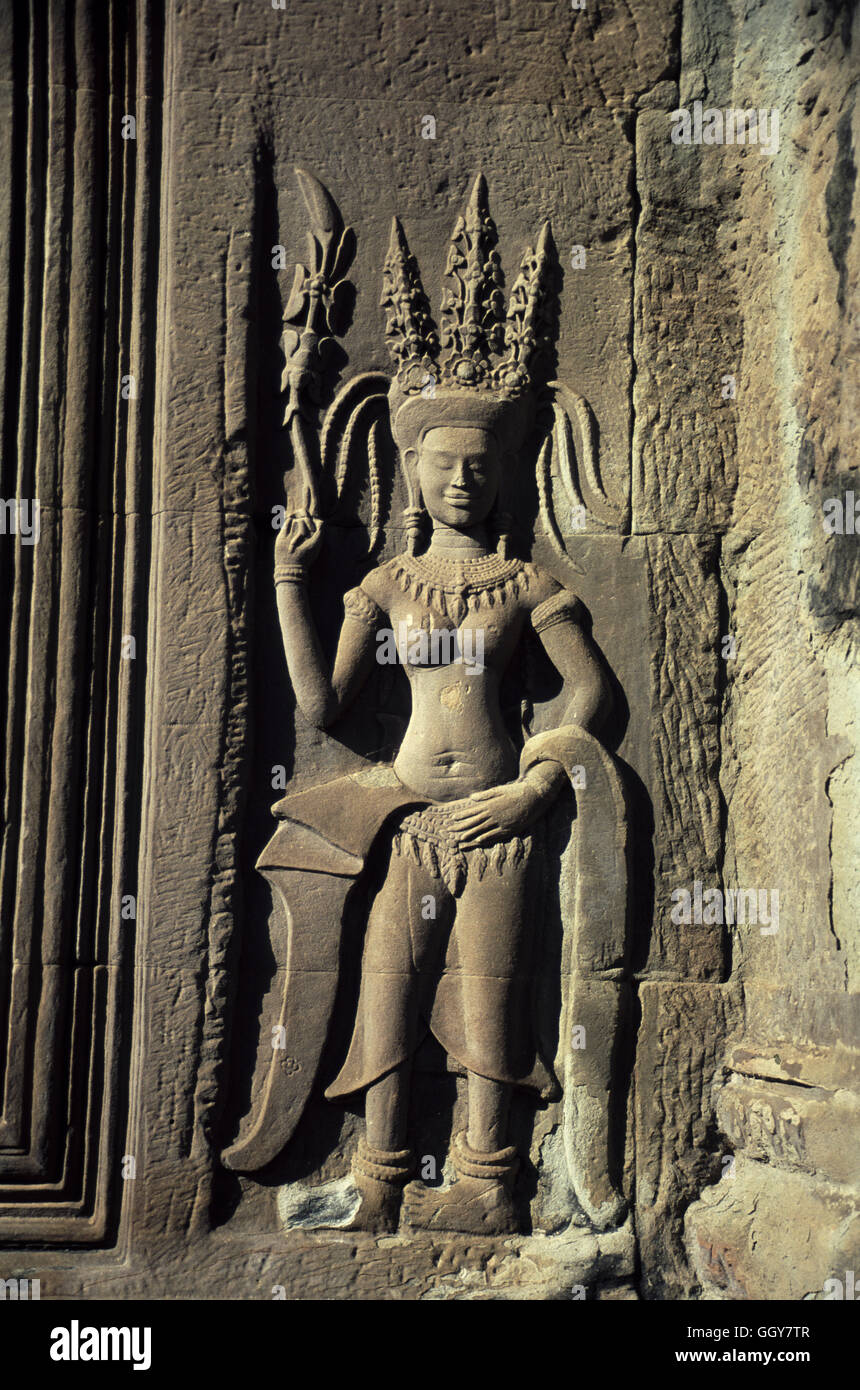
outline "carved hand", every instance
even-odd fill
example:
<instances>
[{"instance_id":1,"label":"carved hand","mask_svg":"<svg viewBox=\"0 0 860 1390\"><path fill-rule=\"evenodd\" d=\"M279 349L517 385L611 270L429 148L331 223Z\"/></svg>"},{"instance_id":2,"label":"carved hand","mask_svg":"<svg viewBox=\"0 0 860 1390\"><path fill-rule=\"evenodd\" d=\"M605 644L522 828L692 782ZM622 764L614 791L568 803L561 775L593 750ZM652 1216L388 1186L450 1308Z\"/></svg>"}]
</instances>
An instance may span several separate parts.
<instances>
[{"instance_id":1,"label":"carved hand","mask_svg":"<svg viewBox=\"0 0 860 1390\"><path fill-rule=\"evenodd\" d=\"M467 798L449 805L448 810L452 825L460 836L464 847L480 846L526 832L529 826L556 796L566 780L563 768L557 763L550 761L537 762L520 780L478 792Z\"/></svg>"},{"instance_id":2,"label":"carved hand","mask_svg":"<svg viewBox=\"0 0 860 1390\"><path fill-rule=\"evenodd\" d=\"M463 847L477 847L524 833L530 824L543 810L547 800L547 789L542 783L528 778L479 792L459 802L451 803L448 809L451 824L460 838Z\"/></svg>"},{"instance_id":3,"label":"carved hand","mask_svg":"<svg viewBox=\"0 0 860 1390\"><path fill-rule=\"evenodd\" d=\"M302 510L287 515L275 541L275 565L309 567L320 546L323 532L323 522L308 511Z\"/></svg>"}]
</instances>

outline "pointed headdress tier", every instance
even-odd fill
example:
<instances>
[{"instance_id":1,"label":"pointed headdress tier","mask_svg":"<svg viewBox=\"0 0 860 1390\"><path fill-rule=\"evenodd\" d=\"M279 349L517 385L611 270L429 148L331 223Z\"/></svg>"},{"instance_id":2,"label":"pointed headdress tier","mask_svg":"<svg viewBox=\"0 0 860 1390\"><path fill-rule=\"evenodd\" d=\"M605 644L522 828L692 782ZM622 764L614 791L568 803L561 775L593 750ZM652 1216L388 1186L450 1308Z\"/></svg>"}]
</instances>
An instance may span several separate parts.
<instances>
[{"instance_id":1,"label":"pointed headdress tier","mask_svg":"<svg viewBox=\"0 0 860 1390\"><path fill-rule=\"evenodd\" d=\"M542 383L542 371L550 354L554 313L553 252L549 223L543 225L535 248L527 249L506 310L496 228L490 216L484 176L477 176L464 214L456 220L449 249L438 333L415 261L398 220L394 219L384 274L382 305L387 314L386 337L397 369L388 395L393 435L401 450L415 447L429 429L443 425L472 425L494 432L506 449L514 448L528 430L532 415L534 390Z\"/></svg>"}]
</instances>

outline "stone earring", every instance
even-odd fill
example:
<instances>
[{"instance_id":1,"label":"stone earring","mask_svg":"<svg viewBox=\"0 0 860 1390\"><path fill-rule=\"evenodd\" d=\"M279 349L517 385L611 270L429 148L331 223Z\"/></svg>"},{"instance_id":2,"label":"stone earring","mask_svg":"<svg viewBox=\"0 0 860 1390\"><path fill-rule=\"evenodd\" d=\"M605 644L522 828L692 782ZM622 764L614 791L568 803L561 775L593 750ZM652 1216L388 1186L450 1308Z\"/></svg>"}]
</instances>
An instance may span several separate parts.
<instances>
[{"instance_id":1,"label":"stone earring","mask_svg":"<svg viewBox=\"0 0 860 1390\"><path fill-rule=\"evenodd\" d=\"M406 541L408 553L414 555L423 532L425 514L423 506L409 506L404 509L404 520L406 532Z\"/></svg>"}]
</instances>

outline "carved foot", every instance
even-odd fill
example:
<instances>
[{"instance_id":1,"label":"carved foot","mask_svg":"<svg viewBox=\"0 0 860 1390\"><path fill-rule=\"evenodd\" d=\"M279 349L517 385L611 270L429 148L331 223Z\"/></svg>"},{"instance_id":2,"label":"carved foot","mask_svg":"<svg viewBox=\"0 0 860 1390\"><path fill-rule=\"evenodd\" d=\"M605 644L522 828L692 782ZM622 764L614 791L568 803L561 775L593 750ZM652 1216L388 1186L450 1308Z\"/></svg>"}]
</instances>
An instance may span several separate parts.
<instances>
[{"instance_id":1,"label":"carved foot","mask_svg":"<svg viewBox=\"0 0 860 1390\"><path fill-rule=\"evenodd\" d=\"M338 1225L337 1229L349 1231L361 1231L374 1234L394 1233L398 1227L402 1193L402 1189L375 1182L371 1179L357 1178L353 1179L360 1198L360 1205L351 1220L342 1225Z\"/></svg>"},{"instance_id":2,"label":"carved foot","mask_svg":"<svg viewBox=\"0 0 860 1390\"><path fill-rule=\"evenodd\" d=\"M362 1139L353 1160L352 1171L353 1181L360 1198L358 1209L348 1223L337 1227L341 1230L363 1231L374 1234L394 1233L398 1227L403 1188L412 1173L414 1165L411 1150L386 1151L370 1148Z\"/></svg>"},{"instance_id":3,"label":"carved foot","mask_svg":"<svg viewBox=\"0 0 860 1390\"><path fill-rule=\"evenodd\" d=\"M416 1229L483 1235L514 1234L519 1228L511 1196L504 1184L486 1179L463 1178L458 1179L451 1188L443 1192L428 1188L418 1183L411 1183L404 1194L403 1211L406 1224Z\"/></svg>"},{"instance_id":4,"label":"carved foot","mask_svg":"<svg viewBox=\"0 0 860 1390\"><path fill-rule=\"evenodd\" d=\"M418 1183L411 1183L404 1194L403 1213L406 1221L412 1228L480 1235L501 1235L517 1233L519 1224L511 1193L517 1162L515 1149L510 1147L493 1154L478 1154L468 1148L463 1139L455 1141L454 1162L459 1177L448 1191L435 1190Z\"/></svg>"}]
</instances>

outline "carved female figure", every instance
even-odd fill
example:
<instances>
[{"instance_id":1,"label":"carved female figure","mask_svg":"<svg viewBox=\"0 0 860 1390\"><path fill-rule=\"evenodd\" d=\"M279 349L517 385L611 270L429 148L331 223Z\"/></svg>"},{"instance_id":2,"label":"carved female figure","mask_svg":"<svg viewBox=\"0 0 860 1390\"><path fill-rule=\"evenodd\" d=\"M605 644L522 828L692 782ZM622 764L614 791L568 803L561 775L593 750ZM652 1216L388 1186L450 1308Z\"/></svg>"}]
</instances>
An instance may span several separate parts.
<instances>
[{"instance_id":1,"label":"carved female figure","mask_svg":"<svg viewBox=\"0 0 860 1390\"><path fill-rule=\"evenodd\" d=\"M505 319L483 179L478 179L465 217L455 229L448 271L455 289L443 305L442 362L413 257L396 222L386 268L388 332L398 370L387 396L391 427L409 488L408 550L373 569L344 598L344 615L332 671L325 660L310 609L307 580L325 525L310 505L289 514L276 542L277 605L289 673L299 709L319 729L331 725L358 695L376 661L381 635L394 640L411 689L411 714L378 811L354 781L340 778L333 795L375 834L385 820L388 866L367 918L357 1005L346 1058L325 1094L332 1101L365 1093L365 1130L352 1165L358 1200L351 1227L375 1231L396 1230L401 1209L413 1227L489 1234L518 1228L511 1192L518 1159L507 1130L511 1089L519 1085L549 1096L554 1078L538 1047L532 1004L534 925L526 888L535 828L568 779L568 745L543 735L517 749L503 717L499 690L505 670L518 660L527 628L537 634L568 693L565 730L594 731L607 711L608 687L574 594L538 565L511 555L500 498L531 420L531 373L546 331L547 230L525 260ZM468 1125L453 1143L457 1179L446 1192L412 1181L414 1163L406 1128L413 1054L428 1029L467 1075ZM314 814L296 813L303 825L330 826L322 787ZM287 862L270 851L260 866Z\"/></svg>"}]
</instances>

